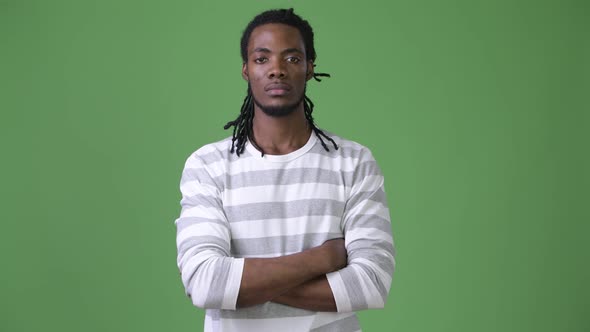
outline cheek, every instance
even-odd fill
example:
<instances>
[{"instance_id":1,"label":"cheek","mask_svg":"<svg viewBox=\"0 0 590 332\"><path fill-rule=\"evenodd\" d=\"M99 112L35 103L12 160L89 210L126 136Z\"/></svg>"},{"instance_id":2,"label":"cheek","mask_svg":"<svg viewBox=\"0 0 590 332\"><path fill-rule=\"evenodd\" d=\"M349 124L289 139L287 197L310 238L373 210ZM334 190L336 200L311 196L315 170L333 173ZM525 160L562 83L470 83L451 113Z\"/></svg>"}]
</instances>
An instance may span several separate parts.
<instances>
[{"instance_id":1,"label":"cheek","mask_svg":"<svg viewBox=\"0 0 590 332\"><path fill-rule=\"evenodd\" d=\"M253 71L249 73L249 80L251 83L252 84L257 84L255 83L260 82L264 79L264 75L258 72L254 71Z\"/></svg>"},{"instance_id":2,"label":"cheek","mask_svg":"<svg viewBox=\"0 0 590 332\"><path fill-rule=\"evenodd\" d=\"M254 72L251 72L249 78L249 83L252 89L252 90L261 91L264 89L265 79L264 75L261 75Z\"/></svg>"}]
</instances>

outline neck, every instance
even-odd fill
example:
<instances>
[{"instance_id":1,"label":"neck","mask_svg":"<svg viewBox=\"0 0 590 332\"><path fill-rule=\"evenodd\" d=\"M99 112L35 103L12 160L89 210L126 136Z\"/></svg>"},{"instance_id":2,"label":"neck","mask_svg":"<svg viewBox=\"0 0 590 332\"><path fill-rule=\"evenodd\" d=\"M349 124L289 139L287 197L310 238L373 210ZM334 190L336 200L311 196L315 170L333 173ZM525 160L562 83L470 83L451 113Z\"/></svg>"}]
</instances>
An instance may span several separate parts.
<instances>
[{"instance_id":1,"label":"neck","mask_svg":"<svg viewBox=\"0 0 590 332\"><path fill-rule=\"evenodd\" d=\"M275 155L287 154L300 148L306 144L309 139L311 133L311 129L304 113L303 102L299 108L288 115L281 117L274 117L266 114L255 105L255 112L253 120L253 137L257 146L263 150L266 154Z\"/></svg>"}]
</instances>

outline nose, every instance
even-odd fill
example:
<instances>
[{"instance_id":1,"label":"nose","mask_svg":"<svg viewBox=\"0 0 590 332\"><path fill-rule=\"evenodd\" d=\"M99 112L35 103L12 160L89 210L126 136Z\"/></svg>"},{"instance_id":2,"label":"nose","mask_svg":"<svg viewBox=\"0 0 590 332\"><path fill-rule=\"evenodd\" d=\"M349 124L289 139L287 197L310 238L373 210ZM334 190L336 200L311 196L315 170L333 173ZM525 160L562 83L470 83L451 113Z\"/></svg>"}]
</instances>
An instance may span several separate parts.
<instances>
[{"instance_id":1,"label":"nose","mask_svg":"<svg viewBox=\"0 0 590 332\"><path fill-rule=\"evenodd\" d=\"M279 78L285 78L287 74L286 71L285 67L283 62L279 60L274 60L276 61L273 61L269 71L268 74L268 78L272 79Z\"/></svg>"}]
</instances>

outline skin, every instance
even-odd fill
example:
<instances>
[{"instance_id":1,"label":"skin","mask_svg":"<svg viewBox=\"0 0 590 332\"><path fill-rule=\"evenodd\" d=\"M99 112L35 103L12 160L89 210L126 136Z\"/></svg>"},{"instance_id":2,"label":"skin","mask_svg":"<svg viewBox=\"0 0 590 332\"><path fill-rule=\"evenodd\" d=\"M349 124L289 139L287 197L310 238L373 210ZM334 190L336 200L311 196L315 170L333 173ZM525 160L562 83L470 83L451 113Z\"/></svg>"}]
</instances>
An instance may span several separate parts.
<instances>
[{"instance_id":1,"label":"skin","mask_svg":"<svg viewBox=\"0 0 590 332\"><path fill-rule=\"evenodd\" d=\"M281 24L265 24L253 29L248 45L248 58L242 68L242 76L250 85L253 96L256 100L253 127L255 143L268 154L286 154L296 150L306 144L312 132L305 117L302 100L306 82L313 77L313 64L311 60L306 59L303 40L297 28ZM319 246L295 254L272 258L246 258L237 303L237 307L246 307L271 301L295 307L317 311L336 311L336 306L332 292L325 274L344 268L347 264L347 254L343 239L330 240ZM280 116L269 115L259 106L277 109L293 108L288 114ZM273 91L267 88L272 84L280 88Z\"/></svg>"}]
</instances>

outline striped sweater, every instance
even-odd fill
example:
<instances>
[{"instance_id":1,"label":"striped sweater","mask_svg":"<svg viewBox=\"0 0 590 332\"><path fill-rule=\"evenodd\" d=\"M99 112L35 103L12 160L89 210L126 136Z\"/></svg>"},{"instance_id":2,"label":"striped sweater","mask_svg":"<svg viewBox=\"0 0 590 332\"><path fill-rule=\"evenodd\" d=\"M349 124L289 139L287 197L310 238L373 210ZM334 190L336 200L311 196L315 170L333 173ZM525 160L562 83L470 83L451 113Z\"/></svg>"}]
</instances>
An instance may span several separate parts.
<instances>
[{"instance_id":1,"label":"striped sweater","mask_svg":"<svg viewBox=\"0 0 590 332\"><path fill-rule=\"evenodd\" d=\"M286 155L262 155L248 141L244 153L239 157L229 152L231 138L203 146L188 157L182 174L180 186L182 195L180 216L175 222L177 229L177 262L186 292L195 306L206 309L205 331L328 331L351 332L360 330L355 311L383 307L389 291L395 264L389 213L383 186L383 176L369 149L357 143L332 135L340 149L325 151L315 135L311 135L307 143L301 148ZM235 310L242 274L244 258L255 257L260 258L281 256L299 252L323 244L326 240L344 237L348 256L348 267L326 275L337 305L337 312L316 312L291 307L271 302Z\"/></svg>"}]
</instances>

